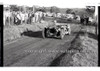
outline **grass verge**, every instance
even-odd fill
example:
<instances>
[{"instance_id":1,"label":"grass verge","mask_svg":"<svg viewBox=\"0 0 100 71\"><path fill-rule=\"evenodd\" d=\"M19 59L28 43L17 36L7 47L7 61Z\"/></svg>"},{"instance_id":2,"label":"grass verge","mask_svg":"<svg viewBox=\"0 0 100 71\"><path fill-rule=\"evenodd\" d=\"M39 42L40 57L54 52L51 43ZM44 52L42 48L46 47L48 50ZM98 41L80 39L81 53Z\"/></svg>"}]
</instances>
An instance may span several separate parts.
<instances>
[{"instance_id":1,"label":"grass verge","mask_svg":"<svg viewBox=\"0 0 100 71\"><path fill-rule=\"evenodd\" d=\"M95 28L90 26L83 26L81 30L77 36L73 42L72 40L71 47L67 50L71 52L70 53L66 53L64 57L62 58L60 62L60 66L98 66L98 43L97 36L95 34Z\"/></svg>"}]
</instances>

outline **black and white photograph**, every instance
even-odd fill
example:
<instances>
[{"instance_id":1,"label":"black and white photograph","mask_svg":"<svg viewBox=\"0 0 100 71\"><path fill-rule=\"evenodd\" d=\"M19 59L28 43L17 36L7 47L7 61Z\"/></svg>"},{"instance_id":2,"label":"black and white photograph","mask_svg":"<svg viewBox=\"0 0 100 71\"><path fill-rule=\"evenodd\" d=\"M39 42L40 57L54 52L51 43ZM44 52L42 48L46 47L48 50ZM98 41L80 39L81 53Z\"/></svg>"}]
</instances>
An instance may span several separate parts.
<instances>
[{"instance_id":1,"label":"black and white photograph","mask_svg":"<svg viewBox=\"0 0 100 71\"><path fill-rule=\"evenodd\" d=\"M13 3L3 3L3 66L6 67L98 67L98 39L99 35L98 18L98 7L97 5L89 4L88 3L85 5L77 5L80 3L74 5L74 2L78 2L74 0L72 4L71 1L69 5L67 0L67 4L63 2L63 0L59 2L58 0L53 3L53 1L48 0L47 3L43 1L39 2L40 0L36 2L30 1L29 2L23 1L23 3L19 2L20 1ZM0 27L0 31L1 33L1 29Z\"/></svg>"},{"instance_id":2,"label":"black and white photograph","mask_svg":"<svg viewBox=\"0 0 100 71\"><path fill-rule=\"evenodd\" d=\"M1 25L0 27L0 67L1 65Z\"/></svg>"},{"instance_id":3,"label":"black and white photograph","mask_svg":"<svg viewBox=\"0 0 100 71\"><path fill-rule=\"evenodd\" d=\"M2 65L2 48L1 43L2 45L1 38L2 40L1 34L3 33L2 30L2 26L3 22L2 24L3 20L2 16L3 14L3 10L2 12L3 8L3 5L0 5L0 68ZM1 20L1 18L2 18L2 19Z\"/></svg>"}]
</instances>

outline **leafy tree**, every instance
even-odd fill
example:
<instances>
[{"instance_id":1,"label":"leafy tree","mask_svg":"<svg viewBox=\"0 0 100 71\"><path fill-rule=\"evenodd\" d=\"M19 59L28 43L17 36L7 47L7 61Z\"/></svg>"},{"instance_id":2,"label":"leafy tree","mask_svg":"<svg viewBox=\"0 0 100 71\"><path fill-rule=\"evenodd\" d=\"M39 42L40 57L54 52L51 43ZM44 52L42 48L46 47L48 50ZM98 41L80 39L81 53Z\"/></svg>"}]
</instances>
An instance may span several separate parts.
<instances>
[{"instance_id":1,"label":"leafy tree","mask_svg":"<svg viewBox=\"0 0 100 71\"><path fill-rule=\"evenodd\" d=\"M86 11L94 13L92 12L95 12L95 6L86 6Z\"/></svg>"},{"instance_id":2,"label":"leafy tree","mask_svg":"<svg viewBox=\"0 0 100 71\"><path fill-rule=\"evenodd\" d=\"M51 14L52 13L55 12L56 13L60 12L59 8L58 8L54 6L53 5L50 9Z\"/></svg>"},{"instance_id":3,"label":"leafy tree","mask_svg":"<svg viewBox=\"0 0 100 71\"><path fill-rule=\"evenodd\" d=\"M72 13L72 9L68 9L67 11L66 9L66 14L71 14Z\"/></svg>"},{"instance_id":4,"label":"leafy tree","mask_svg":"<svg viewBox=\"0 0 100 71\"><path fill-rule=\"evenodd\" d=\"M10 10L13 11L19 11L19 8L15 5L10 5Z\"/></svg>"}]
</instances>

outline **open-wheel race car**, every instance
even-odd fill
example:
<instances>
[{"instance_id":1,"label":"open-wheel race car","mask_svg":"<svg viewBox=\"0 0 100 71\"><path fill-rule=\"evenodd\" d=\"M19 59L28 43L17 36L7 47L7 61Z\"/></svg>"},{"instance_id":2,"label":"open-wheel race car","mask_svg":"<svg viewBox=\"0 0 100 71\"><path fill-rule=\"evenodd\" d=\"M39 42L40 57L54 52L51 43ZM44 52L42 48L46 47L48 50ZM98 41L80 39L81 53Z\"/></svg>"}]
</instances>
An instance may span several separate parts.
<instances>
[{"instance_id":1,"label":"open-wheel race car","mask_svg":"<svg viewBox=\"0 0 100 71\"><path fill-rule=\"evenodd\" d=\"M63 24L60 24L58 25L45 27L42 32L43 38L54 37L58 38L63 39L66 34L68 34L68 36L71 32L70 25L66 24L67 25Z\"/></svg>"}]
</instances>

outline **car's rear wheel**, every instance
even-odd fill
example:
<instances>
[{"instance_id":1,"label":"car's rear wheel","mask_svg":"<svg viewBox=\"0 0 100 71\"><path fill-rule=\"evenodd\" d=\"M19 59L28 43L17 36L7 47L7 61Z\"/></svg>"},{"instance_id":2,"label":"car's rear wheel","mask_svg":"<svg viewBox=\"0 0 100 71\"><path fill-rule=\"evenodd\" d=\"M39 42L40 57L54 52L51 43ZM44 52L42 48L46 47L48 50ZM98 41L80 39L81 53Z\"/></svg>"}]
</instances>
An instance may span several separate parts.
<instances>
[{"instance_id":1,"label":"car's rear wheel","mask_svg":"<svg viewBox=\"0 0 100 71\"><path fill-rule=\"evenodd\" d=\"M42 35L44 39L45 38L47 37L46 34L46 30L48 29L44 28L42 31Z\"/></svg>"}]
</instances>

